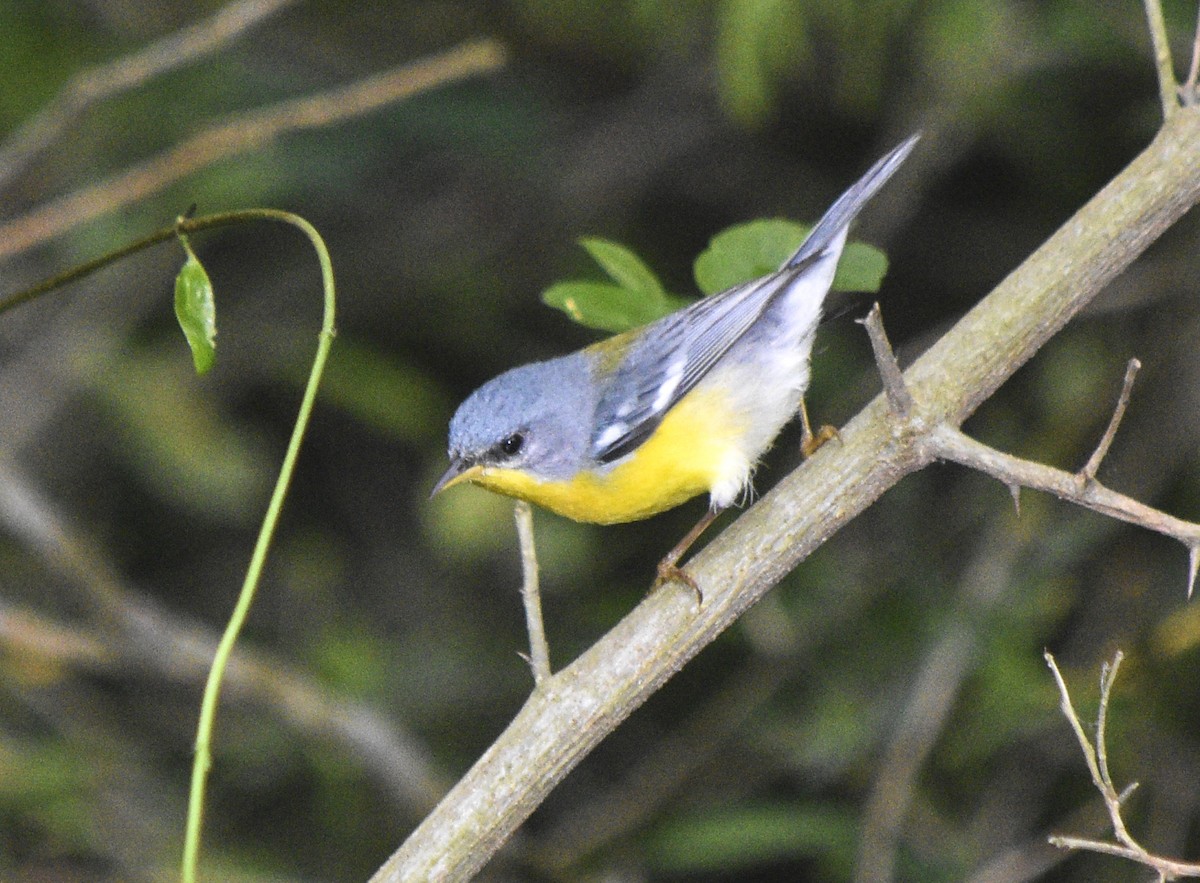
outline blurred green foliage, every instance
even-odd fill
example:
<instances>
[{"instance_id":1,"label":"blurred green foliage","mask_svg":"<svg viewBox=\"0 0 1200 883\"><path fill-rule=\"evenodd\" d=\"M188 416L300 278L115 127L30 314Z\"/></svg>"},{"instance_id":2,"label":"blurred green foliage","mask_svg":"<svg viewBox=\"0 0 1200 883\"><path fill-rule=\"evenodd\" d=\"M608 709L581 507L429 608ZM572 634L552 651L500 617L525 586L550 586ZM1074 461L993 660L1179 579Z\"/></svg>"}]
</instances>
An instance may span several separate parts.
<instances>
[{"instance_id":1,"label":"blurred green foliage","mask_svg":"<svg viewBox=\"0 0 1200 883\"><path fill-rule=\"evenodd\" d=\"M329 241L340 286L340 331L281 530L218 724L205 880L365 879L512 717L529 689L511 503L471 487L426 500L444 461L445 423L456 401L500 370L587 344L595 336L538 301L538 293L590 327L617 330L779 266L815 216L882 151L916 129L927 134L901 175L865 212L839 273L838 289L872 291L905 364L980 298L1152 138L1159 110L1141 4L1049 0L584 2L586 0L291 4L215 51L84 110L30 161L2 168L0 225L146 160L227 118L357 80L485 33L503 39L512 57L503 72L446 86L336 126L276 138L3 261L3 293L167 223L194 202L206 213L267 202L309 217ZM549 800L486 880L853 880L876 788L912 759L893 847L897 880L981 879L1004 855L1037 855L1049 830L1076 830L1076 812L1097 805L1040 656L1050 646L1089 710L1100 661L1125 648L1110 747L1118 778L1142 782L1128 818L1142 839L1169 854L1200 855L1191 782L1198 780L1200 617L1183 599L1185 553L1165 540L1026 492L1017 515L1007 489L957 468L936 466L908 478L825 546L609 739ZM139 257L0 319L0 879L160 880L174 875L206 643L227 618L296 407L319 325L319 281L305 245L284 231L246 227L193 242L221 298L221 362L197 379L170 310L177 247ZM1145 364L1101 481L1186 518L1200 517L1195 218L1187 218L979 410L966 429L1000 448L1074 470L1103 431L1130 355ZM228 5L0 3L0 152L74 74L121 58ZM700 500L645 523L598 529L538 513L536 522L552 660L560 668L640 600L658 560L702 511ZM808 404L815 422L841 425L879 390L867 343L854 322L833 319L819 334ZM1079 856L1037 870L1039 881L1126 880L1137 871L1115 859ZM1177 60L1188 58L1196 4L1165 4ZM790 432L757 473L762 492L800 460ZM905 714L932 707L922 743L903 742ZM613 805L602 826L570 824ZM675 734L691 734L682 765Z\"/></svg>"},{"instance_id":2,"label":"blurred green foliage","mask_svg":"<svg viewBox=\"0 0 1200 883\"><path fill-rule=\"evenodd\" d=\"M255 430L247 425L238 425L203 388L184 371L178 347L156 347L129 355L90 374L88 380L97 405L103 409L111 439L120 440L113 450L147 489L166 502L184 507L185 511L244 524L255 524L270 484L273 455L255 437Z\"/></svg>"},{"instance_id":3,"label":"blurred green foliage","mask_svg":"<svg viewBox=\"0 0 1200 883\"><path fill-rule=\"evenodd\" d=\"M830 878L845 876L852 870L852 850L855 839L855 818L852 813L820 805L781 805L744 806L720 812L678 817L667 822L651 834L648 854L652 865L662 872L685 875L719 872L744 873L754 868L800 857L815 856L825 860L818 865L820 872Z\"/></svg>"}]
</instances>

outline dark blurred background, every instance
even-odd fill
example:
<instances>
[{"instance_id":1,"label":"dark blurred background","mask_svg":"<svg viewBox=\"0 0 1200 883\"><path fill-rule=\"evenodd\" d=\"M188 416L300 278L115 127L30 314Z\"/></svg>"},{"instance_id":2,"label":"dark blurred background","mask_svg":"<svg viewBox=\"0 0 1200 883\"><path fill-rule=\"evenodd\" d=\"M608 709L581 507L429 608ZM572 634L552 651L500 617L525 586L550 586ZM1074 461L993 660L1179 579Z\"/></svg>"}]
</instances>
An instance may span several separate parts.
<instances>
[{"instance_id":1,"label":"dark blurred background","mask_svg":"<svg viewBox=\"0 0 1200 883\"><path fill-rule=\"evenodd\" d=\"M339 285L338 340L280 529L218 716L202 878L237 881L365 879L509 721L530 689L511 503L471 488L426 500L445 463L445 425L457 401L500 370L596 339L538 300L552 281L599 275L575 240L597 234L633 247L678 294L692 294L691 263L713 234L735 222L778 215L809 222L881 152L915 129L927 133L916 155L866 212L854 235L886 249L892 265L878 299L902 361L910 360L985 294L1151 140L1161 117L1142 4L1073 0L695 0L344 3L228 2L223 10L262 15L209 52L91 103L58 100L63 127L20 155L18 139L74 75L128 58L221 12L215 2L12 2L0 2L0 134L0 295L166 225L194 203L202 213L257 206L285 207L310 219L329 241ZM944 465L908 478L811 558L586 759L487 870L485 879L544 881L1132 880L1147 875L1113 857L1067 857L1044 843L1050 831L1104 835L1104 813L1058 705L1041 650L1052 649L1090 716L1100 665L1118 646L1128 653L1110 713L1111 760L1118 782L1141 781L1127 816L1148 847L1176 856L1200 854L1200 612L1185 603L1186 552L1171 541L1027 491L1017 514L1004 486ZM230 614L299 400L320 321L319 269L305 240L286 228L257 223L192 238L217 287L218 367L197 379L170 306L181 249L169 242L0 318L0 878L21 881L171 879L180 852L194 728L211 645ZM1186 217L978 411L966 429L998 448L1072 470L1082 465L1103 431L1131 355L1145 363L1101 481L1184 518L1200 518L1196 216ZM332 90L487 35L507 47L508 64L322 127L282 134L131 199L123 178L78 225L58 199L123 173L229 118ZM537 514L548 633L555 667L564 666L641 600L656 562L703 510L700 500L644 523L599 529ZM808 407L817 423L843 424L880 386L861 327L867 297L820 334ZM1190 57L1195 3L1169 0L1165 10L1179 66ZM791 429L758 474L764 489L800 461ZM51 205L40 241L17 247L13 228Z\"/></svg>"}]
</instances>

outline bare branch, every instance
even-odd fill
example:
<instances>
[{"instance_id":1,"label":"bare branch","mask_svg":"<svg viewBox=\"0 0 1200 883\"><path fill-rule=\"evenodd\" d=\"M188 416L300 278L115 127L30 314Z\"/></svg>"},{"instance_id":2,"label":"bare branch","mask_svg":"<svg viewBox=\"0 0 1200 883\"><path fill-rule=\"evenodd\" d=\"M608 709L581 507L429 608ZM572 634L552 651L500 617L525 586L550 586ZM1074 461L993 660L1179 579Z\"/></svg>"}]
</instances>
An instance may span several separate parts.
<instances>
[{"instance_id":1,"label":"bare branch","mask_svg":"<svg viewBox=\"0 0 1200 883\"><path fill-rule=\"evenodd\" d=\"M1162 881L1200 877L1200 864L1177 861L1152 854L1137 842L1127 830L1121 811L1124 800L1136 788L1136 782L1119 794L1110 776L1107 761L1106 732L1107 712L1111 697L1111 692L1123 655L1119 650L1111 663L1102 667L1100 695L1094 747L1088 738L1071 701L1068 689L1053 656L1047 651L1044 656L1056 682L1060 696L1060 708L1070 724L1083 753L1095 786L1103 798L1118 843L1060 835L1050 836L1050 843L1061 848L1086 850L1125 858L1151 868Z\"/></svg>"},{"instance_id":2,"label":"bare branch","mask_svg":"<svg viewBox=\"0 0 1200 883\"><path fill-rule=\"evenodd\" d=\"M1125 413L1130 397L1133 383L1141 364L1137 358L1131 358L1128 364L1121 392L1106 430L1091 457L1078 474L1081 481L1085 483L1094 480L1097 472L1110 447Z\"/></svg>"},{"instance_id":3,"label":"bare branch","mask_svg":"<svg viewBox=\"0 0 1200 883\"><path fill-rule=\"evenodd\" d=\"M1200 4L1198 4L1196 32L1193 41L1191 61L1187 78L1184 84L1179 89L1180 100L1185 107L1191 107L1200 102Z\"/></svg>"},{"instance_id":4,"label":"bare branch","mask_svg":"<svg viewBox=\"0 0 1200 883\"><path fill-rule=\"evenodd\" d=\"M536 688L551 676L549 650L544 631L539 589L538 564L534 541L532 508L528 502L521 500L516 502L514 511L521 553L523 579L521 592L530 644L530 654L528 658Z\"/></svg>"},{"instance_id":5,"label":"bare branch","mask_svg":"<svg viewBox=\"0 0 1200 883\"><path fill-rule=\"evenodd\" d=\"M871 344L876 364L882 379L884 391L892 411L900 418L907 419L913 410L913 399L907 387L882 323L880 308L876 301L868 314L860 323L866 328Z\"/></svg>"},{"instance_id":6,"label":"bare branch","mask_svg":"<svg viewBox=\"0 0 1200 883\"><path fill-rule=\"evenodd\" d=\"M923 441L935 458L953 461L990 475L1010 487L1019 486L1049 492L1062 499L1114 518L1137 525L1177 540L1187 548L1195 564L1193 550L1200 546L1200 524L1177 518L1105 487L1095 480L1086 483L1080 482L1075 474L1003 453L972 439L957 429L944 424L931 431Z\"/></svg>"},{"instance_id":7,"label":"bare branch","mask_svg":"<svg viewBox=\"0 0 1200 883\"><path fill-rule=\"evenodd\" d=\"M1175 77L1166 27L1160 0L1143 0L1153 48L1164 122L1168 119L1179 109L1178 86Z\"/></svg>"},{"instance_id":8,"label":"bare branch","mask_svg":"<svg viewBox=\"0 0 1200 883\"><path fill-rule=\"evenodd\" d=\"M86 69L71 77L51 102L22 125L0 149L0 188L60 136L91 106L142 84L157 76L190 63L223 47L251 28L293 2L293 0L235 0L222 8L209 18L186 27L131 54L120 57L107 64Z\"/></svg>"},{"instance_id":9,"label":"bare branch","mask_svg":"<svg viewBox=\"0 0 1200 883\"><path fill-rule=\"evenodd\" d=\"M348 119L452 81L498 68L504 62L504 52L495 40L484 39L463 44L444 53L363 79L355 83L236 116L188 138L171 148L120 173L49 202L24 215L0 225L0 260L34 247L77 226L146 197L219 160L260 147L289 132L325 126Z\"/></svg>"}]
</instances>

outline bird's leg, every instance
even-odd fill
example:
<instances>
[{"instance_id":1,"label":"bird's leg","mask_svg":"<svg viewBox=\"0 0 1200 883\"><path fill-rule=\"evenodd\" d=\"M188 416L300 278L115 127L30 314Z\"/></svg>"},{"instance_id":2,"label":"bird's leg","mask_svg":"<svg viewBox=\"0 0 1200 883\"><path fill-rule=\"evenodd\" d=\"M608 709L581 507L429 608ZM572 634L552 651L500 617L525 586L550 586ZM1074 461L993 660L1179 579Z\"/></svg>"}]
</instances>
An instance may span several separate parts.
<instances>
[{"instance_id":1,"label":"bird's leg","mask_svg":"<svg viewBox=\"0 0 1200 883\"><path fill-rule=\"evenodd\" d=\"M696 594L698 605L703 606L703 594L695 579L678 566L678 562L704 531L724 510L710 507L701 519L667 554L658 564L655 586L671 581L677 581L689 587Z\"/></svg>"},{"instance_id":2,"label":"bird's leg","mask_svg":"<svg viewBox=\"0 0 1200 883\"><path fill-rule=\"evenodd\" d=\"M814 454L824 443L839 436L836 428L827 424L820 427L814 436L807 412L806 403L802 396L800 403L799 410L801 421L801 452L806 459Z\"/></svg>"}]
</instances>

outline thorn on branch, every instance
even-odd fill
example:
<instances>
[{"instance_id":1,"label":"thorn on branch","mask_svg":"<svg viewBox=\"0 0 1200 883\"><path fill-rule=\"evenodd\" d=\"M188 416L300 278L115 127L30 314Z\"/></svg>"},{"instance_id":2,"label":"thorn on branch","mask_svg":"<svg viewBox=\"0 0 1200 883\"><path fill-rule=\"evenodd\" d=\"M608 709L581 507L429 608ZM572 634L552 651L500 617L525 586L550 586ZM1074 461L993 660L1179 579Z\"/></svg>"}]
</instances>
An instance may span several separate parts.
<instances>
[{"instance_id":1,"label":"thorn on branch","mask_svg":"<svg viewBox=\"0 0 1200 883\"><path fill-rule=\"evenodd\" d=\"M882 323L880 308L877 301L866 317L858 321L866 328L872 347L876 363L882 379L884 391L891 410L898 417L904 419L909 417L913 408L913 399L907 387Z\"/></svg>"},{"instance_id":2,"label":"thorn on branch","mask_svg":"<svg viewBox=\"0 0 1200 883\"><path fill-rule=\"evenodd\" d=\"M1095 450L1085 465L1077 474L1077 479L1081 486L1085 486L1095 480L1096 474L1114 439L1129 403L1133 384L1141 365L1137 358L1131 358L1128 363L1121 392L1107 427Z\"/></svg>"},{"instance_id":3,"label":"thorn on branch","mask_svg":"<svg viewBox=\"0 0 1200 883\"><path fill-rule=\"evenodd\" d=\"M923 439L933 458L957 463L991 476L1004 484L1017 499L1014 488L1030 488L1050 493L1063 500L1170 537L1184 545L1189 551L1189 593L1194 586L1200 564L1200 524L1180 519L1107 488L1097 480L1083 478L1083 472L1073 473L1004 453L971 438L955 427L945 423L935 426ZM1109 429L1114 431L1120 416L1116 413ZM1127 389L1134 368L1127 375Z\"/></svg>"}]
</instances>

